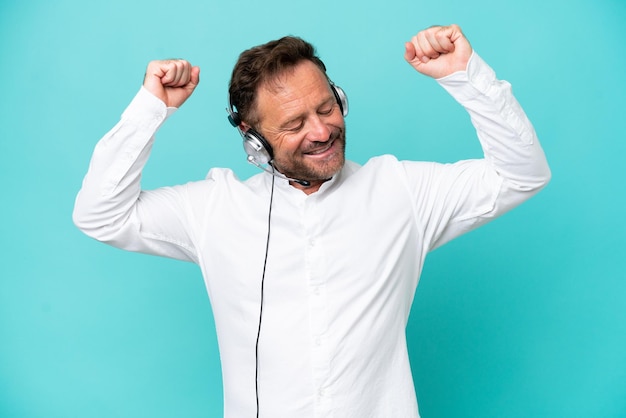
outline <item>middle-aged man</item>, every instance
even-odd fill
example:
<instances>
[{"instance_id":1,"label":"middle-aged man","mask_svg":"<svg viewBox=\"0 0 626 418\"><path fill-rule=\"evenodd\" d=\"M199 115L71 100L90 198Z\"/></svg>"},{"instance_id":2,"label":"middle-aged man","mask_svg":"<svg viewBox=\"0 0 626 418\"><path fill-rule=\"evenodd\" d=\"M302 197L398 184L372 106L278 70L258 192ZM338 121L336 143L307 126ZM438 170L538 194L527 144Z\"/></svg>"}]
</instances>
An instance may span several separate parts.
<instances>
[{"instance_id":1,"label":"middle-aged man","mask_svg":"<svg viewBox=\"0 0 626 418\"><path fill-rule=\"evenodd\" d=\"M427 28L405 44L405 59L420 73L435 78L469 113L484 152L484 158L447 164L398 160L390 155L375 157L362 166L344 160L347 102L343 91L328 80L324 65L314 53L312 46L298 38L286 37L243 52L234 68L230 85L229 118L241 133L250 161L267 170L241 182L230 170L213 168L204 180L148 191L141 190L140 178L158 128L191 95L199 81L199 69L182 60L149 62L143 86L118 123L97 145L75 207L74 221L87 235L120 248L195 262L200 266L213 309L222 358L225 417L380 417L411 418L419 415L406 344L405 326L427 252L515 207L535 194L548 182L551 174L533 128L512 93L508 83L497 80L492 69L474 52L458 25Z\"/></svg>"}]
</instances>

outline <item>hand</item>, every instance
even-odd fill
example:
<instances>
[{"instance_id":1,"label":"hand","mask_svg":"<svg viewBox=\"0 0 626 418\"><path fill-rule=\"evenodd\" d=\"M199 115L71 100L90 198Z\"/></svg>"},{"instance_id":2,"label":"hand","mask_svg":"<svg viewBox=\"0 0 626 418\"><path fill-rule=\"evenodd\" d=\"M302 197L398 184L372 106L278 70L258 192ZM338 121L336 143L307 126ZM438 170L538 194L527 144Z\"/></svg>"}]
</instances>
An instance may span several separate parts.
<instances>
[{"instance_id":1,"label":"hand","mask_svg":"<svg viewBox=\"0 0 626 418\"><path fill-rule=\"evenodd\" d=\"M455 72L465 70L472 53L472 49L468 41L463 34L459 26L455 25L448 26L434 26L420 32L405 44L405 59L410 64L419 72L425 75L435 78L442 78Z\"/></svg>"},{"instance_id":2,"label":"hand","mask_svg":"<svg viewBox=\"0 0 626 418\"><path fill-rule=\"evenodd\" d=\"M164 60L162 61L152 61L148 64L143 84L145 88L162 101L169 107L180 107L189 97L193 92L199 82L200 67L194 67L188 62L184 60Z\"/></svg>"}]
</instances>

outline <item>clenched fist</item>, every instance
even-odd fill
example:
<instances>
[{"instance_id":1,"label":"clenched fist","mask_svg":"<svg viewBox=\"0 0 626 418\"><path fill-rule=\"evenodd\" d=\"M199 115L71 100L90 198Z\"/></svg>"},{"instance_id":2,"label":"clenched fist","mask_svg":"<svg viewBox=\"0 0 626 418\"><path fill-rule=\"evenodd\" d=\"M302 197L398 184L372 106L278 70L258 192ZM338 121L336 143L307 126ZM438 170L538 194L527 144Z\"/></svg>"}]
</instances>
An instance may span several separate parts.
<instances>
[{"instance_id":1,"label":"clenched fist","mask_svg":"<svg viewBox=\"0 0 626 418\"><path fill-rule=\"evenodd\" d=\"M405 44L405 59L410 64L419 72L425 75L435 78L439 78L444 77L458 71L465 70L472 53L472 48L462 32L459 26L454 25L448 26L434 26L420 32Z\"/></svg>"},{"instance_id":2,"label":"clenched fist","mask_svg":"<svg viewBox=\"0 0 626 418\"><path fill-rule=\"evenodd\" d=\"M152 61L148 64L143 84L145 88L158 98L162 100L168 107L180 107L188 98L193 92L199 82L200 67L193 67L190 63L184 60L162 60L160 61Z\"/></svg>"}]
</instances>

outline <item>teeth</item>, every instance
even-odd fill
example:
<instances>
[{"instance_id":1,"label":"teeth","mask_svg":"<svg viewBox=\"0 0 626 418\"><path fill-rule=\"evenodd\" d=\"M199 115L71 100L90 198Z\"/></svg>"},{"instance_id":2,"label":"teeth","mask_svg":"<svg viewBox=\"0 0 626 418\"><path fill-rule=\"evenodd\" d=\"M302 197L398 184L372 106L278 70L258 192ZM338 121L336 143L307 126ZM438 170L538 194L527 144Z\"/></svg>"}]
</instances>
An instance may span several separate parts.
<instances>
[{"instance_id":1,"label":"teeth","mask_svg":"<svg viewBox=\"0 0 626 418\"><path fill-rule=\"evenodd\" d=\"M326 147L320 150L313 151L306 153L312 155L317 155L325 152L331 147L332 143L331 141Z\"/></svg>"}]
</instances>

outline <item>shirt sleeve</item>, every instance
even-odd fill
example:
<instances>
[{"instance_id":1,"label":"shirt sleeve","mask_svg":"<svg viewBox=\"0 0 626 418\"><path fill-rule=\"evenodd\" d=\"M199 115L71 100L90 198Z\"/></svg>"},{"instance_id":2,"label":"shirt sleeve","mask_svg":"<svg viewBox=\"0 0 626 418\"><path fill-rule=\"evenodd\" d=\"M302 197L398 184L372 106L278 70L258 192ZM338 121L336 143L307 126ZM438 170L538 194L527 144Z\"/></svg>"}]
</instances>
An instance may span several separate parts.
<instances>
[{"instance_id":1,"label":"shirt sleeve","mask_svg":"<svg viewBox=\"0 0 626 418\"><path fill-rule=\"evenodd\" d=\"M122 115L121 119L96 145L85 177L75 202L73 220L77 227L90 237L122 249L192 261L197 259L186 225L188 211L184 202L185 187L163 188L152 191L142 191L140 183L142 171L148 159L156 132L167 118L175 112L176 108L167 108L165 104L142 87Z\"/></svg>"},{"instance_id":2,"label":"shirt sleeve","mask_svg":"<svg viewBox=\"0 0 626 418\"><path fill-rule=\"evenodd\" d=\"M495 72L474 52L465 71L460 71L438 80L439 84L468 112L484 153L483 159L461 161L451 164L405 162L404 167L411 180L416 199L417 217L422 222L429 250L437 247L466 232L479 226L517 206L534 195L550 181L551 173L534 128L516 99L508 82L497 79Z\"/></svg>"}]
</instances>

